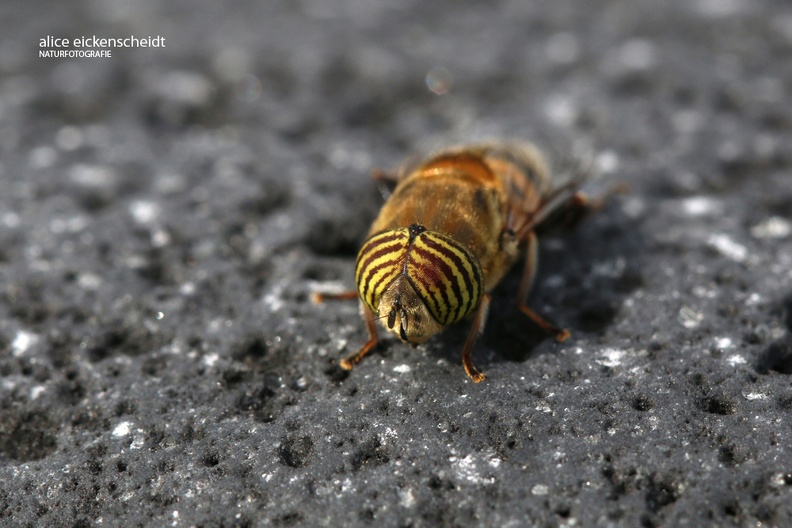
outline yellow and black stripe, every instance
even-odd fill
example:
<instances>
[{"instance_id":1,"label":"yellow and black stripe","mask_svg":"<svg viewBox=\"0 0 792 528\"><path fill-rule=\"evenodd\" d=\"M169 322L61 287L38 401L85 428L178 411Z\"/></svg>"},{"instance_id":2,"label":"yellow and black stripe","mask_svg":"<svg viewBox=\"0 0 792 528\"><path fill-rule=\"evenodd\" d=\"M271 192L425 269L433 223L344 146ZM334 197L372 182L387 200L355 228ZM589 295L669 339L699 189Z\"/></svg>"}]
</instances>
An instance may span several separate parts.
<instances>
[{"instance_id":1,"label":"yellow and black stripe","mask_svg":"<svg viewBox=\"0 0 792 528\"><path fill-rule=\"evenodd\" d=\"M458 321L477 307L482 297L484 284L483 274L477 259L469 250L449 237L436 232L428 231L418 223L407 227L393 229L374 235L366 241L358 256L356 267L356 279L360 297L374 313L378 313L380 298L397 277L405 275L434 318L441 324L446 326Z\"/></svg>"},{"instance_id":2,"label":"yellow and black stripe","mask_svg":"<svg viewBox=\"0 0 792 528\"><path fill-rule=\"evenodd\" d=\"M369 308L376 314L381 296L387 288L403 271L410 240L408 228L401 228L387 231L374 235L367 240L358 255L356 265L356 281L360 297Z\"/></svg>"}]
</instances>

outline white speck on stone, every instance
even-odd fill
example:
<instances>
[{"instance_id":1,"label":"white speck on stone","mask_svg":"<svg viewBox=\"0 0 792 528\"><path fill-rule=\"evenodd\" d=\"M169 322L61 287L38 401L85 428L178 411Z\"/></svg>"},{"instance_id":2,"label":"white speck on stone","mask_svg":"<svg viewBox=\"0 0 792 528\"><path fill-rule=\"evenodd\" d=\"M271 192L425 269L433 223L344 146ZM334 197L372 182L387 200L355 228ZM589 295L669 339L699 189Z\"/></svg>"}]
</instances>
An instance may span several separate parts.
<instances>
[{"instance_id":1,"label":"white speck on stone","mask_svg":"<svg viewBox=\"0 0 792 528\"><path fill-rule=\"evenodd\" d=\"M216 353L210 353L208 354L207 354L203 357L203 361L204 365L210 368L215 366L219 359L219 355Z\"/></svg>"},{"instance_id":2,"label":"white speck on stone","mask_svg":"<svg viewBox=\"0 0 792 528\"><path fill-rule=\"evenodd\" d=\"M621 361L624 355L624 351L615 349L606 349L601 352L601 358L595 359L595 362L604 366L611 367L615 367L621 365Z\"/></svg>"},{"instance_id":3,"label":"white speck on stone","mask_svg":"<svg viewBox=\"0 0 792 528\"><path fill-rule=\"evenodd\" d=\"M151 241L153 246L159 248L164 247L171 243L171 238L170 234L166 231L162 229L155 229L151 234Z\"/></svg>"},{"instance_id":4,"label":"white speck on stone","mask_svg":"<svg viewBox=\"0 0 792 528\"><path fill-rule=\"evenodd\" d=\"M557 95L550 97L545 106L545 112L550 121L557 126L562 127L568 127L572 125L577 117L579 112L576 106L569 98Z\"/></svg>"},{"instance_id":5,"label":"white speck on stone","mask_svg":"<svg viewBox=\"0 0 792 528\"><path fill-rule=\"evenodd\" d=\"M472 454L462 458L453 456L449 459L456 474L459 478L474 484L488 484L493 482L493 479L485 479L480 476L475 459Z\"/></svg>"},{"instance_id":6,"label":"white speck on stone","mask_svg":"<svg viewBox=\"0 0 792 528\"><path fill-rule=\"evenodd\" d=\"M112 435L116 437L121 437L129 435L131 430L131 422L125 421L118 424L113 430Z\"/></svg>"},{"instance_id":7,"label":"white speck on stone","mask_svg":"<svg viewBox=\"0 0 792 528\"><path fill-rule=\"evenodd\" d=\"M704 318L703 314L687 306L683 306L679 311L678 318L679 322L687 329L695 329L700 325Z\"/></svg>"},{"instance_id":8,"label":"white speck on stone","mask_svg":"<svg viewBox=\"0 0 792 528\"><path fill-rule=\"evenodd\" d=\"M32 150L29 159L29 164L34 168L40 169L49 167L53 165L57 159L57 152L54 148L46 146L38 147Z\"/></svg>"},{"instance_id":9,"label":"white speck on stone","mask_svg":"<svg viewBox=\"0 0 792 528\"><path fill-rule=\"evenodd\" d=\"M754 238L770 240L775 239L781 239L786 238L792 234L792 223L784 218L779 216L773 216L761 222L750 229L750 233Z\"/></svg>"},{"instance_id":10,"label":"white speck on stone","mask_svg":"<svg viewBox=\"0 0 792 528\"><path fill-rule=\"evenodd\" d=\"M751 401L758 400L764 400L768 398L766 394L762 393L749 393L744 396L747 400Z\"/></svg>"},{"instance_id":11,"label":"white speck on stone","mask_svg":"<svg viewBox=\"0 0 792 528\"><path fill-rule=\"evenodd\" d=\"M399 501L401 506L405 508L412 508L415 504L415 498L410 488L406 488L408 489L403 489L399 491Z\"/></svg>"},{"instance_id":12,"label":"white speck on stone","mask_svg":"<svg viewBox=\"0 0 792 528\"><path fill-rule=\"evenodd\" d=\"M130 491L131 492L127 492L122 495L121 494L120 500L123 502L128 502L136 497L135 493Z\"/></svg>"},{"instance_id":13,"label":"white speck on stone","mask_svg":"<svg viewBox=\"0 0 792 528\"><path fill-rule=\"evenodd\" d=\"M281 310L285 304L282 297L283 291L283 285L277 285L272 288L270 292L266 293L263 298L263 302L267 309L272 313L277 312Z\"/></svg>"},{"instance_id":14,"label":"white speck on stone","mask_svg":"<svg viewBox=\"0 0 792 528\"><path fill-rule=\"evenodd\" d=\"M32 387L30 391L30 399L33 400L37 399L42 393L46 390L44 386L40 385L39 385Z\"/></svg>"},{"instance_id":15,"label":"white speck on stone","mask_svg":"<svg viewBox=\"0 0 792 528\"><path fill-rule=\"evenodd\" d=\"M715 298L718 294L718 290L700 285L693 286L692 292L695 297L702 298Z\"/></svg>"},{"instance_id":16,"label":"white speck on stone","mask_svg":"<svg viewBox=\"0 0 792 528\"><path fill-rule=\"evenodd\" d=\"M160 212L159 206L153 202L145 200L137 200L130 204L129 209L132 216L135 221L140 224L148 224L156 219Z\"/></svg>"},{"instance_id":17,"label":"white speck on stone","mask_svg":"<svg viewBox=\"0 0 792 528\"><path fill-rule=\"evenodd\" d=\"M411 371L411 367L407 364L401 364L393 368L394 372L401 373L401 374L408 373Z\"/></svg>"},{"instance_id":18,"label":"white speck on stone","mask_svg":"<svg viewBox=\"0 0 792 528\"><path fill-rule=\"evenodd\" d=\"M748 306L755 306L763 302L763 299L761 295L753 291L745 301L745 305Z\"/></svg>"},{"instance_id":19,"label":"white speck on stone","mask_svg":"<svg viewBox=\"0 0 792 528\"><path fill-rule=\"evenodd\" d=\"M620 161L618 154L612 150L606 150L599 153L596 158L596 164L598 172L602 174L615 172L618 169Z\"/></svg>"},{"instance_id":20,"label":"white speck on stone","mask_svg":"<svg viewBox=\"0 0 792 528\"><path fill-rule=\"evenodd\" d=\"M719 350L726 350L732 348L734 344L732 339L728 337L720 337L715 339L715 347Z\"/></svg>"},{"instance_id":21,"label":"white speck on stone","mask_svg":"<svg viewBox=\"0 0 792 528\"><path fill-rule=\"evenodd\" d=\"M712 198L705 196L694 196L682 200L681 205L685 214L692 216L701 216L718 214L722 209L722 203Z\"/></svg>"},{"instance_id":22,"label":"white speck on stone","mask_svg":"<svg viewBox=\"0 0 792 528\"><path fill-rule=\"evenodd\" d=\"M748 251L746 247L734 241L727 235L723 233L711 234L707 241L708 245L713 248L726 257L737 262L742 262L748 257Z\"/></svg>"},{"instance_id":23,"label":"white speck on stone","mask_svg":"<svg viewBox=\"0 0 792 528\"><path fill-rule=\"evenodd\" d=\"M726 361L732 366L736 366L740 364L744 364L748 361L742 356L738 354L734 354L734 355L729 356Z\"/></svg>"},{"instance_id":24,"label":"white speck on stone","mask_svg":"<svg viewBox=\"0 0 792 528\"><path fill-rule=\"evenodd\" d=\"M7 228L13 228L17 227L21 224L21 220L20 216L16 213L12 211L5 211L0 218L0 222Z\"/></svg>"},{"instance_id":25,"label":"white speck on stone","mask_svg":"<svg viewBox=\"0 0 792 528\"><path fill-rule=\"evenodd\" d=\"M24 354L38 341L39 337L35 334L20 329L15 336L11 344L12 352L14 356L18 357Z\"/></svg>"},{"instance_id":26,"label":"white speck on stone","mask_svg":"<svg viewBox=\"0 0 792 528\"><path fill-rule=\"evenodd\" d=\"M549 492L549 488L547 485L543 484L537 484L532 487L531 492L533 495L540 496L544 496L548 494Z\"/></svg>"},{"instance_id":27,"label":"white speck on stone","mask_svg":"<svg viewBox=\"0 0 792 528\"><path fill-rule=\"evenodd\" d=\"M118 178L117 173L110 167L98 165L77 164L70 168L70 179L75 183L84 187L97 188L105 188L113 186L116 182Z\"/></svg>"},{"instance_id":28,"label":"white speck on stone","mask_svg":"<svg viewBox=\"0 0 792 528\"><path fill-rule=\"evenodd\" d=\"M624 200L622 208L625 214L631 218L635 219L643 216L646 210L646 204L644 200L639 197L635 196L629 196Z\"/></svg>"},{"instance_id":29,"label":"white speck on stone","mask_svg":"<svg viewBox=\"0 0 792 528\"><path fill-rule=\"evenodd\" d=\"M65 233L76 233L81 231L90 224L87 217L79 215L69 217L64 218L60 217L51 219L49 223L49 228L51 232L56 234Z\"/></svg>"},{"instance_id":30,"label":"white speck on stone","mask_svg":"<svg viewBox=\"0 0 792 528\"><path fill-rule=\"evenodd\" d=\"M138 429L137 434L133 436L133 440L130 444L130 449L141 449L144 445L145 441L145 437L142 430Z\"/></svg>"},{"instance_id":31,"label":"white speck on stone","mask_svg":"<svg viewBox=\"0 0 792 528\"><path fill-rule=\"evenodd\" d=\"M79 286L84 289L93 291L98 290L102 283L102 278L95 274L87 272L79 273L77 280Z\"/></svg>"}]
</instances>

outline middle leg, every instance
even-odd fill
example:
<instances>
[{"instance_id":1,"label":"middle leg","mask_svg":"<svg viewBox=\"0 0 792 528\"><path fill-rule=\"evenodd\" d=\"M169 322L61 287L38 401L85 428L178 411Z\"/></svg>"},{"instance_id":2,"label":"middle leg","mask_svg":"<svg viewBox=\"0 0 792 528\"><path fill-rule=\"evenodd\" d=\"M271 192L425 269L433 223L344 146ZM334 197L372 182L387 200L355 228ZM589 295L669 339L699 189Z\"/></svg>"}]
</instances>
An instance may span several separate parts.
<instances>
[{"instance_id":1,"label":"middle leg","mask_svg":"<svg viewBox=\"0 0 792 528\"><path fill-rule=\"evenodd\" d=\"M521 312L527 316L538 325L546 332L555 335L556 341L560 342L564 341L570 337L570 332L566 329L558 327L547 321L526 304L527 295L533 283L535 277L536 271L538 245L536 236L533 231L529 231L526 236L527 246L525 266L518 293L518 305Z\"/></svg>"}]
</instances>

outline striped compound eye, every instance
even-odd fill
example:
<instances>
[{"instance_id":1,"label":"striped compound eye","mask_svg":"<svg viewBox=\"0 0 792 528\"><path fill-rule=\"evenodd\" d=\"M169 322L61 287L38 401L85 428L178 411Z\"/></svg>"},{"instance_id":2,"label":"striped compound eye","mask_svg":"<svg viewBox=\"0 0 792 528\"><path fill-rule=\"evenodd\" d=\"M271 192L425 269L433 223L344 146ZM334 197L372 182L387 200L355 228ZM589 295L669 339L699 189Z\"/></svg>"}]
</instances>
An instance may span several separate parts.
<instances>
[{"instance_id":1,"label":"striped compound eye","mask_svg":"<svg viewBox=\"0 0 792 528\"><path fill-rule=\"evenodd\" d=\"M389 318L389 327L394 328L393 319L401 313L401 335L405 341L404 331L408 324L405 320L408 314L420 308L401 305L417 297L434 320L442 326L447 326L458 321L475 309L480 304L484 285L483 274L477 259L469 250L445 235L427 230L421 225L415 224L406 227L384 231L369 238L358 255L356 267L356 280L360 297L374 314ZM406 281L415 294L401 296L392 290L403 287ZM384 299L391 304L386 307L379 306Z\"/></svg>"}]
</instances>

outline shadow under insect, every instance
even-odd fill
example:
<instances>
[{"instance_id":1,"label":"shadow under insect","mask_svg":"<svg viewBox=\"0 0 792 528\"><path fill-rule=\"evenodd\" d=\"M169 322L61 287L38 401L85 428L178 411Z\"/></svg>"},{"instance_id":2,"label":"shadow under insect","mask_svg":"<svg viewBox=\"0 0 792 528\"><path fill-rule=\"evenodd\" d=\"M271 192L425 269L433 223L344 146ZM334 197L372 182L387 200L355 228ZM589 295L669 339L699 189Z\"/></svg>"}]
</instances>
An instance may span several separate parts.
<instances>
[{"instance_id":1,"label":"shadow under insect","mask_svg":"<svg viewBox=\"0 0 792 528\"><path fill-rule=\"evenodd\" d=\"M769 345L760 357L756 367L757 372L764 375L768 374L772 371L778 373L788 375L792 374L792 292L783 299L781 306L781 314L788 332L783 336Z\"/></svg>"},{"instance_id":2,"label":"shadow under insect","mask_svg":"<svg viewBox=\"0 0 792 528\"><path fill-rule=\"evenodd\" d=\"M552 337L517 310L515 296L521 277L519 265L510 271L499 286L494 289L492 303L485 333L480 341L482 349L491 348L495 353L495 362L500 358L521 363L533 356L544 342L549 342L552 346L542 348L541 352L552 352L570 344L580 335L604 335L619 315L625 297L646 284L639 265L643 237L634 220L629 220L615 207L608 205L594 218L590 218L578 225L582 217L555 218L537 232L541 241L536 280L525 302L553 324L568 329L572 338L563 344L553 345ZM604 266L608 268L608 273L596 272Z\"/></svg>"}]
</instances>

